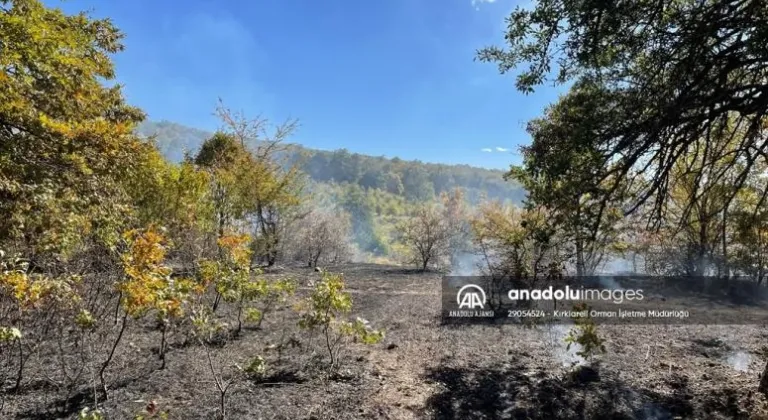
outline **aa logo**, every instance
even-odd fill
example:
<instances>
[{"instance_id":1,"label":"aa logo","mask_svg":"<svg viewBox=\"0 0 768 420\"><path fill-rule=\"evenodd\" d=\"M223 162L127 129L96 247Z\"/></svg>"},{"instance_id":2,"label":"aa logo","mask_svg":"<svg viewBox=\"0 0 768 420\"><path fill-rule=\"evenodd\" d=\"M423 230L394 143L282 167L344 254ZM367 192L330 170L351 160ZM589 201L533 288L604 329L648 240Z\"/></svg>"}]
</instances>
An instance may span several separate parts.
<instances>
[{"instance_id":1,"label":"aa logo","mask_svg":"<svg viewBox=\"0 0 768 420\"><path fill-rule=\"evenodd\" d=\"M457 304L459 305L459 309L483 309L486 302L486 296L484 290L478 286L471 283L460 288L457 294Z\"/></svg>"}]
</instances>

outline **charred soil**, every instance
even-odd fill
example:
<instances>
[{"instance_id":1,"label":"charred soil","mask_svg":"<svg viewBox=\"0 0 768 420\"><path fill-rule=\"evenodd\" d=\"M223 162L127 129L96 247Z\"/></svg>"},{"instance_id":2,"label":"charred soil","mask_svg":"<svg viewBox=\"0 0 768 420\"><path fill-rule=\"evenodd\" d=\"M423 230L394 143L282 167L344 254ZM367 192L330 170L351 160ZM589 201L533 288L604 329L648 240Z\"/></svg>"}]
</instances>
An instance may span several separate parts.
<instances>
[{"instance_id":1,"label":"charred soil","mask_svg":"<svg viewBox=\"0 0 768 420\"><path fill-rule=\"evenodd\" d=\"M166 368L161 369L157 355L160 332L150 323L131 324L110 368L110 399L97 402L109 419L134 419L151 401L171 419L216 418L220 398L209 369L212 364L224 381L234 381L227 395L227 416L232 419L627 419L768 419L768 403L756 390L760 374L768 356L768 330L764 326L632 325L600 325L607 349L591 366L571 365L576 360L563 342L566 329L554 326L531 327L508 325L443 326L440 321L440 273L422 273L402 267L360 264L326 268L343 274L354 305L353 316L360 316L387 332L383 342L369 347L358 343L348 346L339 369L329 374L322 339L311 339L296 327L297 315L290 307L268 314L260 328L245 328L238 336L210 348L210 362L205 348L178 335L170 337ZM22 390L12 394L10 381L5 384L1 417L21 419L75 418L82 407L93 406L94 394L92 386L64 391L45 373L53 361L41 354L31 358ZM297 298L307 295L311 282L321 278L313 269L286 268L269 271L266 276L293 277L300 283ZM258 355L265 357L268 371L258 380L242 378L235 367Z\"/></svg>"}]
</instances>

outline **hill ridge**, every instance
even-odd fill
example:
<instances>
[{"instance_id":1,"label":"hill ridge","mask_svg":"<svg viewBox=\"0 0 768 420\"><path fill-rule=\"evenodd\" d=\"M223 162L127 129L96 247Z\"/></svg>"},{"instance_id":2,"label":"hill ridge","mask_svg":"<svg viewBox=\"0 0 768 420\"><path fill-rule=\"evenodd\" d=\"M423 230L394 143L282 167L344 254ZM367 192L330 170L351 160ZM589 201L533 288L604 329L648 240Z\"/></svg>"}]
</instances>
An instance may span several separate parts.
<instances>
[{"instance_id":1,"label":"hill ridge","mask_svg":"<svg viewBox=\"0 0 768 420\"><path fill-rule=\"evenodd\" d=\"M300 144L287 142L289 153L288 160L292 163L298 162L313 181L322 183L357 184L366 189L372 188L403 196L412 201L427 200L443 192L457 187L464 188L471 203L487 198L518 203L524 199L526 193L518 183L503 180L504 170L478 167L466 164L455 164L424 162L419 160L406 160L398 157L374 156L348 150L344 148L333 150L313 149ZM136 131L143 136L155 136L158 147L163 155L170 160L176 162L183 160L185 152L195 153L203 142L212 132L165 120L143 122Z\"/></svg>"}]
</instances>

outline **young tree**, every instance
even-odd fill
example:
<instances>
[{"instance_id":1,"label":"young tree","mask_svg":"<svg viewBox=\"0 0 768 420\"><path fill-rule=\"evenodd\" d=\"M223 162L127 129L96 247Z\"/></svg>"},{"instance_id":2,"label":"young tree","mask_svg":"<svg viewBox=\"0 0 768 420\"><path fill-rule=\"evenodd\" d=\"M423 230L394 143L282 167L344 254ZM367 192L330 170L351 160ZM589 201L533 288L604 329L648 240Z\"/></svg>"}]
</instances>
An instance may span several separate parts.
<instances>
[{"instance_id":1,"label":"young tree","mask_svg":"<svg viewBox=\"0 0 768 420\"><path fill-rule=\"evenodd\" d=\"M115 285L120 293L119 309L123 312L120 323L107 356L102 362L98 372L103 394L108 395L107 383L105 374L110 365L123 338L130 318L139 318L145 315L151 310L162 306L176 314L181 305L179 301L168 295L168 302L163 296L172 284L170 277L172 270L163 263L169 246L167 240L157 228L150 227L146 229L135 229L128 231L123 234L126 249L121 254L121 259L124 275L123 279ZM163 340L166 338L163 331Z\"/></svg>"},{"instance_id":2,"label":"young tree","mask_svg":"<svg viewBox=\"0 0 768 420\"><path fill-rule=\"evenodd\" d=\"M401 225L401 240L409 249L411 262L419 264L422 270L426 271L430 264L441 264L440 260L446 258L450 255L451 231L447 222L442 216L440 209L435 205L422 205L414 211L413 215Z\"/></svg>"},{"instance_id":3,"label":"young tree","mask_svg":"<svg viewBox=\"0 0 768 420\"><path fill-rule=\"evenodd\" d=\"M351 218L348 213L340 209L323 210L314 209L291 227L290 237L292 253L296 259L306 263L310 267L317 267L319 262L340 262L349 257L351 240Z\"/></svg>"},{"instance_id":4,"label":"young tree","mask_svg":"<svg viewBox=\"0 0 768 420\"><path fill-rule=\"evenodd\" d=\"M244 219L246 215L255 211L255 195L252 189L260 181L266 170L233 135L221 132L217 132L203 143L194 160L195 164L207 170L211 177L213 196L213 205L216 216L216 222L217 238L225 237L225 232L234 228L235 223Z\"/></svg>"},{"instance_id":5,"label":"young tree","mask_svg":"<svg viewBox=\"0 0 768 420\"><path fill-rule=\"evenodd\" d=\"M549 213L544 208L534 208L523 210L494 201L483 203L471 221L473 240L483 256L486 266L487 274L496 278L510 278L523 281L532 286L540 279L561 275L569 255L564 235L550 221Z\"/></svg>"},{"instance_id":6,"label":"young tree","mask_svg":"<svg viewBox=\"0 0 768 420\"><path fill-rule=\"evenodd\" d=\"M384 330L374 330L369 322L358 317L354 322L345 319L352 310L352 300L350 294L345 291L345 285L341 275L325 272L321 281L317 284L311 294L301 306L303 310L299 322L299 327L313 332L319 330L323 335L330 360L330 368L338 367L341 352L345 339L352 338L366 344L376 344L384 338Z\"/></svg>"},{"instance_id":7,"label":"young tree","mask_svg":"<svg viewBox=\"0 0 768 420\"><path fill-rule=\"evenodd\" d=\"M456 188L450 192L444 192L440 194L440 200L442 207L442 216L445 221L450 237L448 246L450 262L451 267L459 267L462 255L469 253L471 234L470 236L469 211L465 197L464 189Z\"/></svg>"},{"instance_id":8,"label":"young tree","mask_svg":"<svg viewBox=\"0 0 768 420\"><path fill-rule=\"evenodd\" d=\"M242 171L249 172L238 177L243 192L248 194L248 210L245 218L254 230L254 256L261 259L268 266L274 265L279 256L279 252L285 229L294 220L301 216L296 212L304 186L304 176L297 161L289 165L286 159L286 147L284 142L295 130L298 123L293 119L271 128L269 121L261 118L251 120L220 105L217 112L227 131L244 149L249 151L249 160L239 164Z\"/></svg>"}]
</instances>

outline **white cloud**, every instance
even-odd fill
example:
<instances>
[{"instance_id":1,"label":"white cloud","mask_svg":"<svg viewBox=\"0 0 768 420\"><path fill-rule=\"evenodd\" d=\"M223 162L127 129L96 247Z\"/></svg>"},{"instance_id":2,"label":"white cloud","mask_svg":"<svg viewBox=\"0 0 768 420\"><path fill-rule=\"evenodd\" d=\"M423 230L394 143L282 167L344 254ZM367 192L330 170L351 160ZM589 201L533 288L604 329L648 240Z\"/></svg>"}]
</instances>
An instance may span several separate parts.
<instances>
[{"instance_id":1,"label":"white cloud","mask_svg":"<svg viewBox=\"0 0 768 420\"><path fill-rule=\"evenodd\" d=\"M480 150L483 152L489 152L489 153L493 151L493 149L489 148L484 148Z\"/></svg>"},{"instance_id":2,"label":"white cloud","mask_svg":"<svg viewBox=\"0 0 768 420\"><path fill-rule=\"evenodd\" d=\"M480 5L486 3L484 4L488 4L496 2L496 0L471 0L471 5L476 9L474 10L479 10Z\"/></svg>"},{"instance_id":3,"label":"white cloud","mask_svg":"<svg viewBox=\"0 0 768 420\"><path fill-rule=\"evenodd\" d=\"M499 152L506 152L510 150L508 148L496 147L496 150Z\"/></svg>"}]
</instances>

